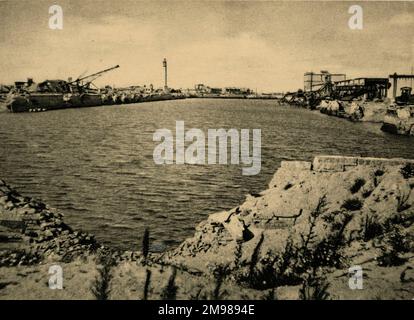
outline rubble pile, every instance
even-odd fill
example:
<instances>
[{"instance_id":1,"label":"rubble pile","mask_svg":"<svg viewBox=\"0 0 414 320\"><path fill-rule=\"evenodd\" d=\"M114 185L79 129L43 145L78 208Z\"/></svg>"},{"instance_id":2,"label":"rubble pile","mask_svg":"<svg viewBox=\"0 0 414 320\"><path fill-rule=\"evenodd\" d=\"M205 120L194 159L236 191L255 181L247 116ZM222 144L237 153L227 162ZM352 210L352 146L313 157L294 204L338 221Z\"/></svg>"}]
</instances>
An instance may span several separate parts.
<instances>
[{"instance_id":1,"label":"rubble pile","mask_svg":"<svg viewBox=\"0 0 414 320\"><path fill-rule=\"evenodd\" d=\"M379 100L369 101L361 99L361 100L348 101L334 100L322 100L320 104L315 108L322 113L354 121L382 123L387 112L387 110L391 103L390 99L387 98L383 100Z\"/></svg>"},{"instance_id":2,"label":"rubble pile","mask_svg":"<svg viewBox=\"0 0 414 320\"><path fill-rule=\"evenodd\" d=\"M0 266L5 265L33 264L38 262L47 257L50 257L57 260L69 261L75 257L87 253L95 252L100 247L95 240L93 236L82 232L72 230L68 225L64 223L62 214L55 211L45 204L28 197L24 197L8 186L4 181L0 180Z\"/></svg>"},{"instance_id":3,"label":"rubble pile","mask_svg":"<svg viewBox=\"0 0 414 320\"><path fill-rule=\"evenodd\" d=\"M384 121L381 129L386 132L403 135L414 136L414 106L395 106L389 109L385 117L384 116Z\"/></svg>"}]
</instances>

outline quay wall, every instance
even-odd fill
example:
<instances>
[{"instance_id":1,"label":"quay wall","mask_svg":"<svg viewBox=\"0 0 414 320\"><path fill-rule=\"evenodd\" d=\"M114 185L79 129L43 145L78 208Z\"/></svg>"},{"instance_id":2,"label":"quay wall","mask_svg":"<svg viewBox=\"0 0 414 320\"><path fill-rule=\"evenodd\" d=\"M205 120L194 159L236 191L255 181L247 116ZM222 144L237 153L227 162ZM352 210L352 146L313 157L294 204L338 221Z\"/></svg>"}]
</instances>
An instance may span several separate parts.
<instances>
[{"instance_id":1,"label":"quay wall","mask_svg":"<svg viewBox=\"0 0 414 320\"><path fill-rule=\"evenodd\" d=\"M302 161L281 161L281 168L291 170L310 170L318 172L324 172L328 171L333 172L341 172L348 171L358 166L372 166L379 169L391 166L402 166L408 164L414 164L414 159L392 158L393 159L385 158L363 157L341 156L336 156L323 155L319 156L315 156L312 162Z\"/></svg>"}]
</instances>

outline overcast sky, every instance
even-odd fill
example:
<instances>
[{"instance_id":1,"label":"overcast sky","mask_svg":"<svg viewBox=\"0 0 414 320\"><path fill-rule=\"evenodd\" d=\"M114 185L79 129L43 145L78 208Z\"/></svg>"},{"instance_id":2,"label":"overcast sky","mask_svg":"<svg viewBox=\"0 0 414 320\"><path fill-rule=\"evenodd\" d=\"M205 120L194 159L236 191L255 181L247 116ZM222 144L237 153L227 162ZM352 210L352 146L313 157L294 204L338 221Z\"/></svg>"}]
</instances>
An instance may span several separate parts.
<instances>
[{"instance_id":1,"label":"overcast sky","mask_svg":"<svg viewBox=\"0 0 414 320\"><path fill-rule=\"evenodd\" d=\"M309 71L328 70L335 73L346 73L348 77L373 76L384 77L393 72L409 73L414 61L414 2L223 2L170 1L166 2L110 1L32 1L0 1L0 83L8 83L32 77L37 81L46 79L76 77L86 71L90 73L118 64L120 68L99 79L96 84L107 84L125 85L153 83L157 87L163 85L162 58L167 57L169 65L169 86L174 87L193 87L195 83L202 83L212 86L242 86L260 90L273 91L295 90L303 86L303 73ZM63 7L64 21L63 30L51 30L48 26L49 15L48 9L51 4L59 4ZM363 30L351 30L348 26L349 17L348 8L353 4L360 4L364 11Z\"/></svg>"}]
</instances>

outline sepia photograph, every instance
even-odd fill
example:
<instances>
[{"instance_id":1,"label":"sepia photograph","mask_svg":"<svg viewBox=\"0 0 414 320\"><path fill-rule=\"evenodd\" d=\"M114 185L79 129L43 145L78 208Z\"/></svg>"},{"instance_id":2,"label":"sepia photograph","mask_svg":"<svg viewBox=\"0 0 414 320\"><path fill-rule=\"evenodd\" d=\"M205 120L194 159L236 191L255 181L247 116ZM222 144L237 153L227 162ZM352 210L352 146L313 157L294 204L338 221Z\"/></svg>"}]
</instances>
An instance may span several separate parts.
<instances>
[{"instance_id":1,"label":"sepia photograph","mask_svg":"<svg viewBox=\"0 0 414 320\"><path fill-rule=\"evenodd\" d=\"M414 1L254 1L22 0L0 0L0 300L131 300L157 304L152 313L154 318L230 315L234 317L254 316L262 305L257 301L304 300L414 300Z\"/></svg>"}]
</instances>

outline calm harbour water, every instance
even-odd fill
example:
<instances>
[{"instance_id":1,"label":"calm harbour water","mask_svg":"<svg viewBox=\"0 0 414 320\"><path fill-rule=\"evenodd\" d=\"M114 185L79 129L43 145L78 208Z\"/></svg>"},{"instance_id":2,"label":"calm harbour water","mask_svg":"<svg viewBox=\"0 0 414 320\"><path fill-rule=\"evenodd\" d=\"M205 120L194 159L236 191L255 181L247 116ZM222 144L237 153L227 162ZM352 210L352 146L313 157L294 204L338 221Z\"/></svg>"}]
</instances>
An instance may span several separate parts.
<instances>
[{"instance_id":1,"label":"calm harbour water","mask_svg":"<svg viewBox=\"0 0 414 320\"><path fill-rule=\"evenodd\" d=\"M154 252L176 245L193 234L195 226L210 213L231 208L241 203L248 193L259 192L265 188L282 160L309 160L319 154L414 158L414 139L382 133L378 125L354 123L302 109L276 106L275 101L189 99L95 108L71 109L41 113L28 113L22 114L0 113L0 177L26 195L41 199L65 214L65 221L75 228L93 233L99 241L121 249L138 250L144 228L150 228ZM242 176L241 171L242 165L155 165L153 159L153 149L159 143L152 140L153 133L160 128L167 128L175 132L175 120L185 120L185 129L200 128L206 133L209 128L262 129L262 170L257 176Z\"/></svg>"}]
</instances>

